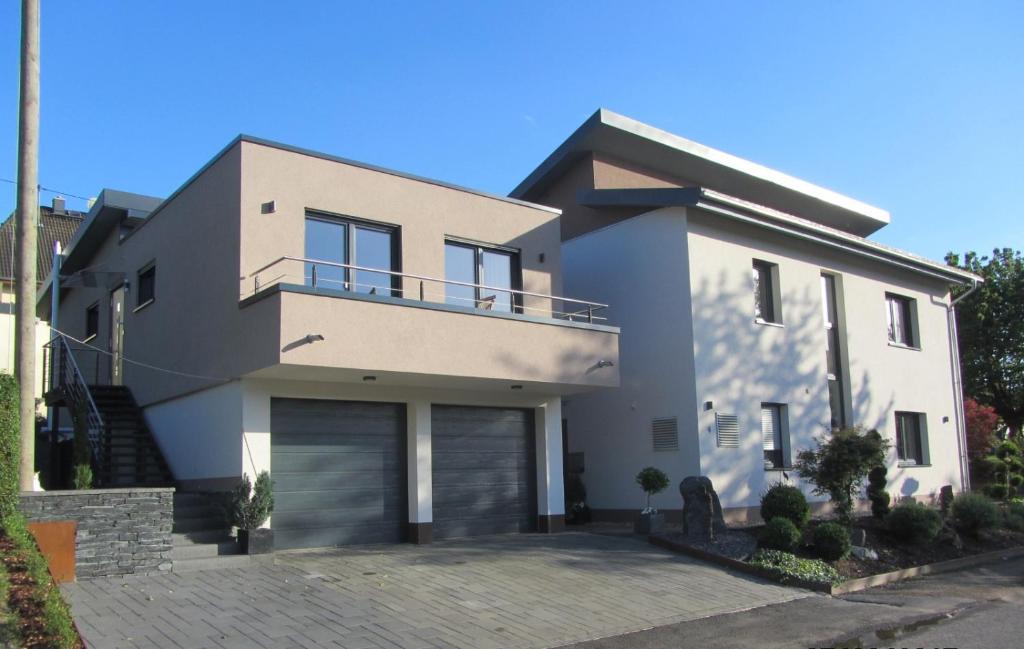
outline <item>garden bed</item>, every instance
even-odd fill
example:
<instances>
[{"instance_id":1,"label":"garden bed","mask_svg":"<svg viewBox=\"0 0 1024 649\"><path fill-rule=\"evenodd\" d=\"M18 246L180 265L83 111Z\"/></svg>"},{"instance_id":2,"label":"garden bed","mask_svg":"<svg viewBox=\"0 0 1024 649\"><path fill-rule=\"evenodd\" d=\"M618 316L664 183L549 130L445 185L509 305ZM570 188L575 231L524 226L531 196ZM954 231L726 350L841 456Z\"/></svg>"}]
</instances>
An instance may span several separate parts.
<instances>
[{"instance_id":1,"label":"garden bed","mask_svg":"<svg viewBox=\"0 0 1024 649\"><path fill-rule=\"evenodd\" d=\"M880 521L871 517L856 519L853 528L864 530L866 537L865 546L878 554L878 560L852 557L824 563L836 572L830 583L828 578L804 579L783 575L750 562L762 526L727 531L719 542L695 544L687 541L679 530L668 529L658 535L651 536L649 540L653 544L734 569L791 585L833 594L855 591L916 576L955 569L1012 556L1024 555L1024 532L997 528L982 531L976 538L959 534L959 544L955 543L953 535L944 531L934 542L919 544L902 542L891 535ZM801 544L794 554L798 560L812 561L817 557L807 544ZM807 526L804 539L811 538L815 527L825 521L812 521Z\"/></svg>"},{"instance_id":2,"label":"garden bed","mask_svg":"<svg viewBox=\"0 0 1024 649\"><path fill-rule=\"evenodd\" d=\"M21 521L6 520L6 529L0 530L0 594L4 598L9 616L3 632L14 637L7 640L27 649L77 649L84 646L70 616L68 609L47 570L45 560L39 553L34 542Z\"/></svg>"}]
</instances>

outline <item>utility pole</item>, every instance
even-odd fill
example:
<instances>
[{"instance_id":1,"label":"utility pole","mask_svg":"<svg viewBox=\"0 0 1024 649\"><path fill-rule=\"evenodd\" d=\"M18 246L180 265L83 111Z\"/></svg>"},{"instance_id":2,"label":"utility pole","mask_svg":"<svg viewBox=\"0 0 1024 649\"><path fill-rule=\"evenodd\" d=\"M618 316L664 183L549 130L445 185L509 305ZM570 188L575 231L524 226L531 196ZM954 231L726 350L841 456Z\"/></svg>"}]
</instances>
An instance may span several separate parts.
<instances>
[{"instance_id":1,"label":"utility pole","mask_svg":"<svg viewBox=\"0 0 1024 649\"><path fill-rule=\"evenodd\" d=\"M34 477L36 352L35 328L36 324L37 263L38 176L39 88L40 67L39 56L39 0L22 0L22 19L20 75L19 134L16 223L17 239L16 272L16 336L15 355L16 376L20 389L20 421L21 443L20 489L24 491L32 490Z\"/></svg>"}]
</instances>

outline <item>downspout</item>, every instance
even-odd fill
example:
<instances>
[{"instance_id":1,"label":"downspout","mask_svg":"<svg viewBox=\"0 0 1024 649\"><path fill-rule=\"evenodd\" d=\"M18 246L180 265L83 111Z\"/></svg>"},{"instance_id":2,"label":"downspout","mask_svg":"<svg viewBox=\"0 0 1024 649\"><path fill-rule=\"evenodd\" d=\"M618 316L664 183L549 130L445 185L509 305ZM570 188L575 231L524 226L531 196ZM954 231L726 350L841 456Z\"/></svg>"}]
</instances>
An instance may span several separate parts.
<instances>
[{"instance_id":1,"label":"downspout","mask_svg":"<svg viewBox=\"0 0 1024 649\"><path fill-rule=\"evenodd\" d=\"M956 320L955 305L977 290L980 284L979 280L973 279L971 288L966 292L950 302L947 308L948 331L949 335L952 370L954 403L954 415L957 432L961 477L961 489L964 493L970 490L969 462L967 451L966 427L961 369L958 341L958 330Z\"/></svg>"}]
</instances>

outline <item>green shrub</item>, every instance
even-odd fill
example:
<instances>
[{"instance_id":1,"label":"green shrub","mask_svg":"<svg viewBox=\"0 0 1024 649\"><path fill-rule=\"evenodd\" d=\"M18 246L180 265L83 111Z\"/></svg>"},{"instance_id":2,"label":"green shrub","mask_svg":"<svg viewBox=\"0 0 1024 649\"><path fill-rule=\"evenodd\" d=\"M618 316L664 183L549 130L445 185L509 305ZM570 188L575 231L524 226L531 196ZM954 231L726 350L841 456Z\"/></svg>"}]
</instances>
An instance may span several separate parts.
<instances>
[{"instance_id":1,"label":"green shrub","mask_svg":"<svg viewBox=\"0 0 1024 649\"><path fill-rule=\"evenodd\" d=\"M797 546L801 539L801 533L790 519L782 517L775 517L768 521L759 537L759 545L764 548L792 552Z\"/></svg>"},{"instance_id":2,"label":"green shrub","mask_svg":"<svg viewBox=\"0 0 1024 649\"><path fill-rule=\"evenodd\" d=\"M982 530L992 528L999 524L1000 518L1000 513L996 504L988 498L979 494L960 494L954 498L951 509L953 524L958 531L975 537Z\"/></svg>"},{"instance_id":3,"label":"green shrub","mask_svg":"<svg viewBox=\"0 0 1024 649\"><path fill-rule=\"evenodd\" d=\"M992 454L984 458L985 461L992 473L995 481L986 492L992 497L1001 499L1015 496L1018 489L1024 482L1024 457L1019 446L1010 440L999 442Z\"/></svg>"},{"instance_id":4,"label":"green shrub","mask_svg":"<svg viewBox=\"0 0 1024 649\"><path fill-rule=\"evenodd\" d=\"M817 526L813 533L813 542L815 550L819 557L827 561L832 561L845 558L850 554L851 546L849 530L840 524L832 522L828 522Z\"/></svg>"},{"instance_id":5,"label":"green shrub","mask_svg":"<svg viewBox=\"0 0 1024 649\"><path fill-rule=\"evenodd\" d=\"M991 484L984 487L985 494L994 499L999 500L1004 500L1009 492L1005 484Z\"/></svg>"},{"instance_id":6,"label":"green shrub","mask_svg":"<svg viewBox=\"0 0 1024 649\"><path fill-rule=\"evenodd\" d=\"M776 550L763 549L756 551L749 563L766 570L782 582L786 583L796 580L820 584L837 585L843 581L836 570L824 562L816 559L805 559L796 557L792 554Z\"/></svg>"},{"instance_id":7,"label":"green shrub","mask_svg":"<svg viewBox=\"0 0 1024 649\"><path fill-rule=\"evenodd\" d=\"M939 512L920 503L910 501L898 505L892 510L886 519L887 528L894 537L907 542L928 543L935 539L942 527L942 519Z\"/></svg>"},{"instance_id":8,"label":"green shrub","mask_svg":"<svg viewBox=\"0 0 1024 649\"><path fill-rule=\"evenodd\" d=\"M849 525L853 515L853 498L871 469L883 463L890 444L875 429L864 433L861 427L833 431L825 442L819 441L816 448L803 450L798 454L795 466L798 475L816 486L813 493L829 496L835 508L837 516L843 524Z\"/></svg>"},{"instance_id":9,"label":"green shrub","mask_svg":"<svg viewBox=\"0 0 1024 649\"><path fill-rule=\"evenodd\" d=\"M804 495L799 489L793 486L782 484L776 484L767 490L761 497L761 517L767 522L780 517L790 520L798 530L803 528L810 516L810 508Z\"/></svg>"},{"instance_id":10,"label":"green shrub","mask_svg":"<svg viewBox=\"0 0 1024 649\"><path fill-rule=\"evenodd\" d=\"M19 391L17 381L9 374L0 374L0 519L16 513L20 488L20 458Z\"/></svg>"},{"instance_id":11,"label":"green shrub","mask_svg":"<svg viewBox=\"0 0 1024 649\"><path fill-rule=\"evenodd\" d=\"M883 464L871 469L868 475L868 482L867 495L871 503L872 514L875 518L882 519L889 513L891 499L889 494L885 490L887 482L887 469Z\"/></svg>"},{"instance_id":12,"label":"green shrub","mask_svg":"<svg viewBox=\"0 0 1024 649\"><path fill-rule=\"evenodd\" d=\"M244 473L241 480L232 493L229 518L231 524L243 530L253 530L259 528L267 519L273 511L274 503L272 490L273 484L268 471L262 471L257 476L254 489L248 477Z\"/></svg>"},{"instance_id":13,"label":"green shrub","mask_svg":"<svg viewBox=\"0 0 1024 649\"><path fill-rule=\"evenodd\" d=\"M1003 520L1003 526L1008 529L1015 531L1024 532L1024 500L1018 499L1014 499L1007 504Z\"/></svg>"},{"instance_id":14,"label":"green shrub","mask_svg":"<svg viewBox=\"0 0 1024 649\"><path fill-rule=\"evenodd\" d=\"M73 488L77 490L87 489L91 489L94 483L94 479L92 469L89 464L78 464L74 466L73 483Z\"/></svg>"},{"instance_id":15,"label":"green shrub","mask_svg":"<svg viewBox=\"0 0 1024 649\"><path fill-rule=\"evenodd\" d=\"M644 511L646 513L652 513L656 511L651 507L650 500L652 496L663 491L669 486L670 482L668 476L662 471L654 467L646 467L639 472L636 477L636 483L640 486L647 496L647 505Z\"/></svg>"}]
</instances>

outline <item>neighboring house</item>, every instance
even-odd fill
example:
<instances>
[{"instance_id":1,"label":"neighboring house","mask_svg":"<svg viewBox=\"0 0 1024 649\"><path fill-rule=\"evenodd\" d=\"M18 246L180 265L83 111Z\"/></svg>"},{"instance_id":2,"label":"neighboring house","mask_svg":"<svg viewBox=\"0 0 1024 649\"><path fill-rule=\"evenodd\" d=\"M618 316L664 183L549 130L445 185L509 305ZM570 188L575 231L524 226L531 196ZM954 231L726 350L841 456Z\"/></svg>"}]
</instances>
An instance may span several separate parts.
<instances>
[{"instance_id":1,"label":"neighboring house","mask_svg":"<svg viewBox=\"0 0 1024 649\"><path fill-rule=\"evenodd\" d=\"M876 429L893 443L889 461L889 489L894 497L932 498L944 484L964 489L967 481L956 353L949 310L951 285L976 283L976 276L865 239L890 221L885 211L607 111L599 110L511 193L513 197L562 208L564 290L614 305L607 323L621 327L621 389L568 397L564 403L570 467L582 471L589 503L599 518L633 517L643 501L633 476L646 465L660 467L676 486L686 475L709 475L731 520L757 520L760 495L773 483L797 479L791 467L798 451L812 446L835 426L858 425ZM657 497L655 505L668 511L682 508L676 487Z\"/></svg>"},{"instance_id":2,"label":"neighboring house","mask_svg":"<svg viewBox=\"0 0 1024 649\"><path fill-rule=\"evenodd\" d=\"M15 374L15 298L16 220L13 214L0 226L0 346L0 372ZM64 198L54 197L51 206L40 206L37 241L37 276L39 284L50 274L55 244L59 242L65 248L82 222L83 213L66 209ZM39 321L36 327L37 352L36 357L36 370L37 392L41 391L43 376L43 346L50 340L51 332L47 323Z\"/></svg>"},{"instance_id":3,"label":"neighboring house","mask_svg":"<svg viewBox=\"0 0 1024 649\"><path fill-rule=\"evenodd\" d=\"M276 503L271 523L278 548L441 538L498 532L560 529L563 519L562 398L618 385L618 329L604 324L602 305L553 297L562 294L561 229L557 210L240 135L166 200L103 190L62 261L58 328L86 344L70 342L79 372L60 362L61 376L49 389L53 402L75 400L81 386L109 400L117 384L129 387L179 488L197 490L233 487L241 475L270 470ZM50 281L39 301L40 312L49 316Z\"/></svg>"}]
</instances>

